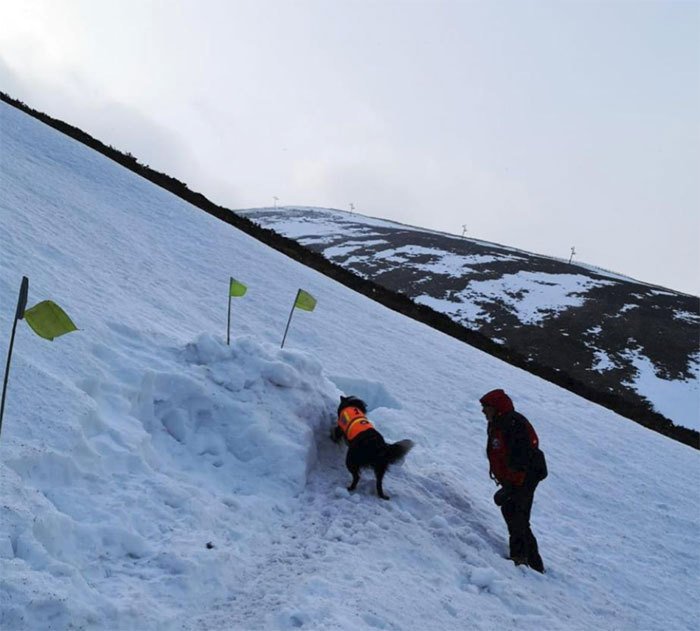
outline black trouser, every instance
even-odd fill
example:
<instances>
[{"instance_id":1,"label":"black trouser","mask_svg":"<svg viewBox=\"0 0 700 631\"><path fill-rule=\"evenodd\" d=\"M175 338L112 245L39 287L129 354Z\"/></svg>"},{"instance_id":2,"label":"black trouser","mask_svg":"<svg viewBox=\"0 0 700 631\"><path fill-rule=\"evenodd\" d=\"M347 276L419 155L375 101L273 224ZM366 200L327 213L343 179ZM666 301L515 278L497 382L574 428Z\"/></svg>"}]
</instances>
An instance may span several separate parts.
<instances>
[{"instance_id":1,"label":"black trouser","mask_svg":"<svg viewBox=\"0 0 700 631\"><path fill-rule=\"evenodd\" d=\"M515 560L523 560L532 568L540 572L544 570L543 563L539 553L537 541L530 527L530 518L536 484L519 487L512 487L507 501L500 507L507 525L510 537L510 557Z\"/></svg>"}]
</instances>

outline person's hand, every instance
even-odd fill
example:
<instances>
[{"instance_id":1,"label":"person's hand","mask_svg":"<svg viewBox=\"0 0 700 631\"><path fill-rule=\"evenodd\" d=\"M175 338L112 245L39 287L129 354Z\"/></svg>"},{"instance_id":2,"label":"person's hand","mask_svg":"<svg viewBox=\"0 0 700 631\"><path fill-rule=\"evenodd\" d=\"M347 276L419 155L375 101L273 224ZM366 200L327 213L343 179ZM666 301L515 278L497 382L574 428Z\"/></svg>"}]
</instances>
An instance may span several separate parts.
<instances>
[{"instance_id":1,"label":"person's hand","mask_svg":"<svg viewBox=\"0 0 700 631\"><path fill-rule=\"evenodd\" d=\"M494 503L498 506L502 506L509 501L510 497L510 488L502 487L494 494L493 499Z\"/></svg>"}]
</instances>

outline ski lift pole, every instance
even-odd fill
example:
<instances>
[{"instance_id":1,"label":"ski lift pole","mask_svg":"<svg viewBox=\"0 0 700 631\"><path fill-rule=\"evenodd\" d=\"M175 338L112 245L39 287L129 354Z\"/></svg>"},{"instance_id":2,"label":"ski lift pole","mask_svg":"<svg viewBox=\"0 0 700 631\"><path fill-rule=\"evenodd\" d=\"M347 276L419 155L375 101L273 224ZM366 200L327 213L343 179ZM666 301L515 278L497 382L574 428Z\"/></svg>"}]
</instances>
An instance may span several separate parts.
<instances>
[{"instance_id":1,"label":"ski lift pole","mask_svg":"<svg viewBox=\"0 0 700 631\"><path fill-rule=\"evenodd\" d=\"M293 314L294 310L295 307L301 290L299 289L296 296L291 309L289 317L284 334L281 346L282 349L284 345L284 344Z\"/></svg>"},{"instance_id":2,"label":"ski lift pole","mask_svg":"<svg viewBox=\"0 0 700 631\"><path fill-rule=\"evenodd\" d=\"M23 276L21 284L16 312L13 324L9 347L3 385L2 397L0 404L0 433L2 428L2 421L4 412L6 393L12 354L17 324L18 320L23 319L27 301L28 293L28 286L29 282L27 277Z\"/></svg>"}]
</instances>

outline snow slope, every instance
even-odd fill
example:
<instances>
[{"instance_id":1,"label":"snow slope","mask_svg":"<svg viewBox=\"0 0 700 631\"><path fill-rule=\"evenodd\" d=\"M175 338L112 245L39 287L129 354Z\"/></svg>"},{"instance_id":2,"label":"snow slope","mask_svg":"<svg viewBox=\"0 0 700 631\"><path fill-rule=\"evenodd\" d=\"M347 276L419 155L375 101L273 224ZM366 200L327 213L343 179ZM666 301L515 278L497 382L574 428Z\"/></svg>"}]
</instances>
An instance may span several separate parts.
<instances>
[{"instance_id":1,"label":"snow slope","mask_svg":"<svg viewBox=\"0 0 700 631\"><path fill-rule=\"evenodd\" d=\"M700 576L697 453L377 304L292 261L6 105L0 104L0 328L0 356L5 357L21 276L30 277L30 305L50 297L70 313L80 331L47 343L19 323L0 445L0 626L3 630L70 629L294 629L696 629ZM505 387L538 430L551 472L536 496L533 523L548 572L540 575L507 562L506 529L494 504L484 451L485 429L477 398L493 387ZM417 444L403 465L390 470L384 484L392 501L379 501L370 475L349 495L343 451L326 438L339 393L359 394L369 402L371 419L390 441L411 437ZM319 299L315 312L295 312L284 351L279 346L292 301L299 286ZM225 345L228 275L249 285L248 295L233 302L232 344Z\"/></svg>"}]
</instances>

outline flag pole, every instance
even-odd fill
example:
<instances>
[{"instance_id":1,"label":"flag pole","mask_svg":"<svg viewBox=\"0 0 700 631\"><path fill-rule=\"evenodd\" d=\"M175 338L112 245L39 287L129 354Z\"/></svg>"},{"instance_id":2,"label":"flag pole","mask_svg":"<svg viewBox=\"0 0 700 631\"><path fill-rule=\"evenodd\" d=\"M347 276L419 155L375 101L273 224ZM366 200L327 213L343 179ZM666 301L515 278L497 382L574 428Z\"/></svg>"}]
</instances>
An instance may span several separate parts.
<instances>
[{"instance_id":1,"label":"flag pole","mask_svg":"<svg viewBox=\"0 0 700 631\"><path fill-rule=\"evenodd\" d=\"M227 331L227 345L230 345L230 326L231 304L231 285L233 281L233 277L230 277L229 287L228 304L228 308Z\"/></svg>"},{"instance_id":2,"label":"flag pole","mask_svg":"<svg viewBox=\"0 0 700 631\"><path fill-rule=\"evenodd\" d=\"M17 307L12 329L4 378L2 396L0 404L0 433L2 426L2 422L4 411L7 386L12 353L16 330L17 320L23 319L27 301L28 291L28 278L23 276L21 284Z\"/></svg>"},{"instance_id":3,"label":"flag pole","mask_svg":"<svg viewBox=\"0 0 700 631\"><path fill-rule=\"evenodd\" d=\"M300 293L301 289L299 289L296 296L292 306L287 324L282 342L281 347L282 349L284 345L284 344L292 317L296 303Z\"/></svg>"}]
</instances>

